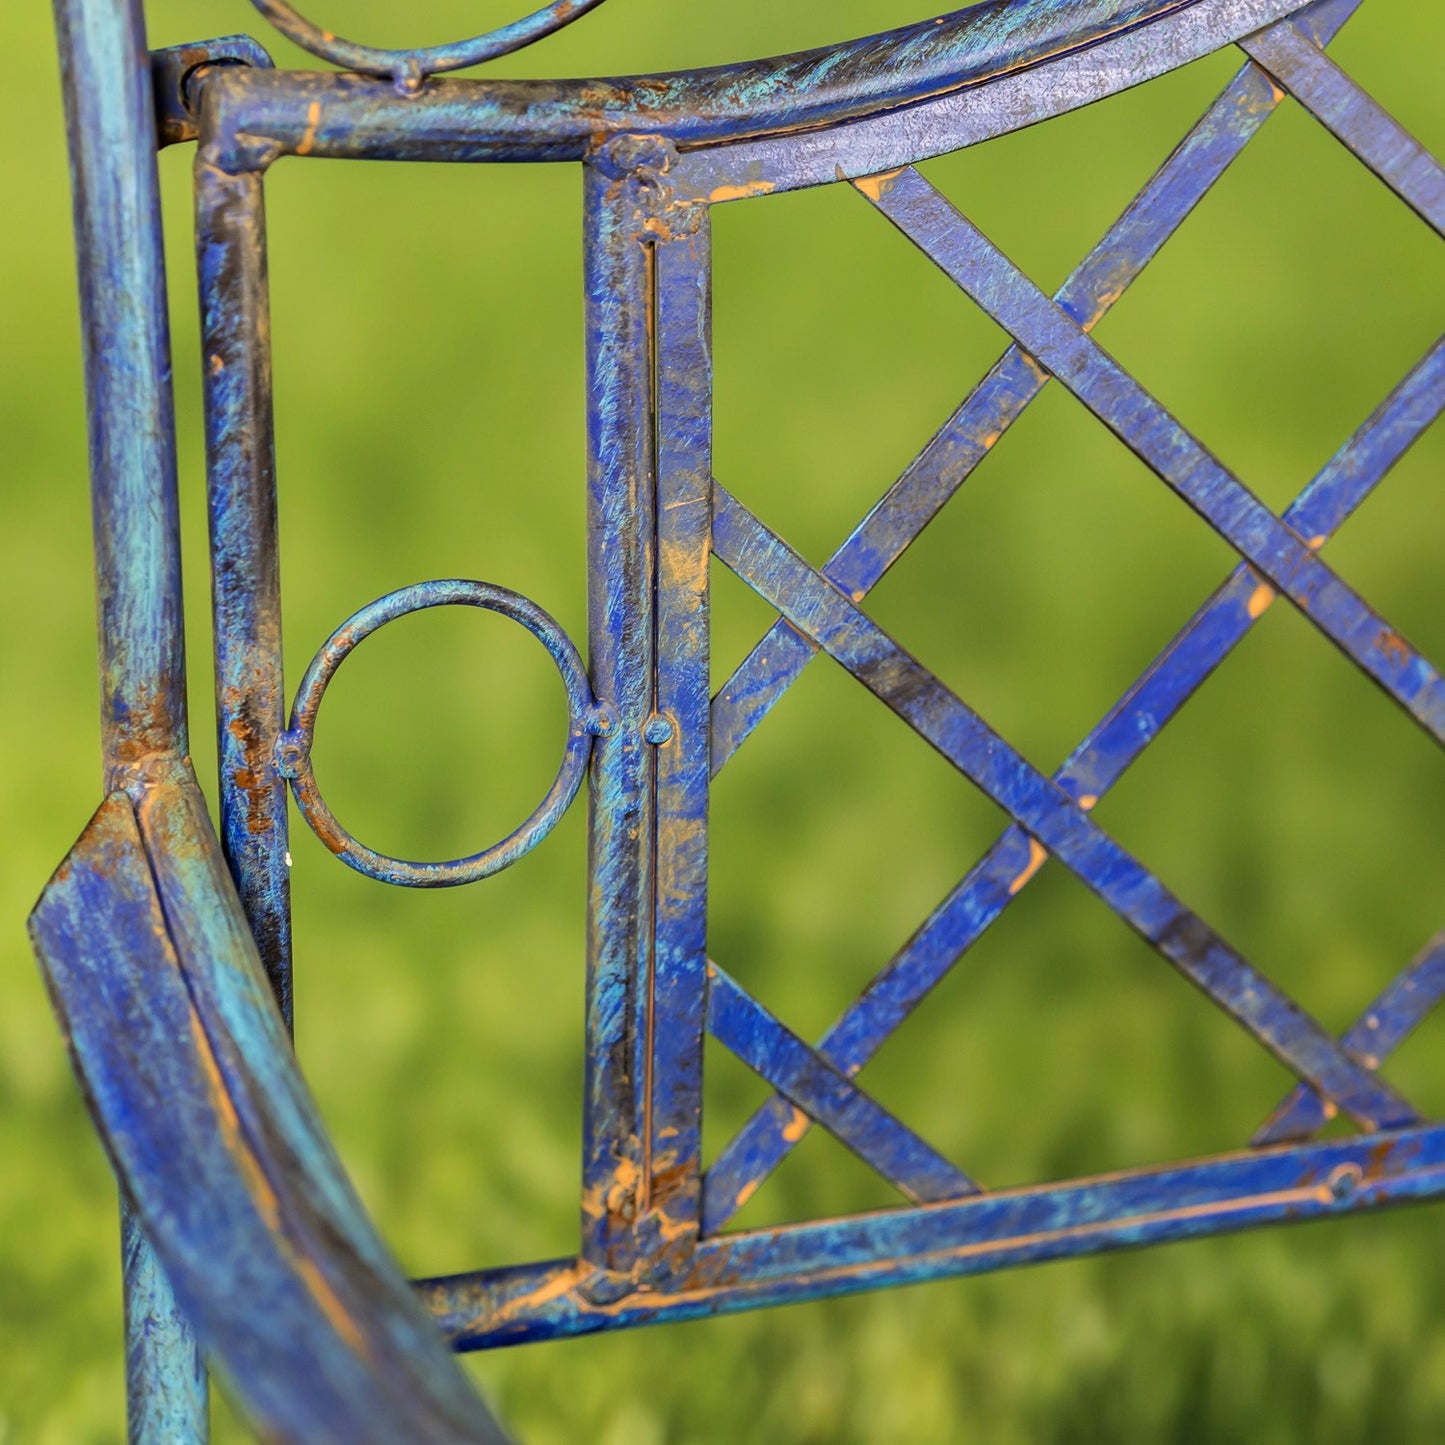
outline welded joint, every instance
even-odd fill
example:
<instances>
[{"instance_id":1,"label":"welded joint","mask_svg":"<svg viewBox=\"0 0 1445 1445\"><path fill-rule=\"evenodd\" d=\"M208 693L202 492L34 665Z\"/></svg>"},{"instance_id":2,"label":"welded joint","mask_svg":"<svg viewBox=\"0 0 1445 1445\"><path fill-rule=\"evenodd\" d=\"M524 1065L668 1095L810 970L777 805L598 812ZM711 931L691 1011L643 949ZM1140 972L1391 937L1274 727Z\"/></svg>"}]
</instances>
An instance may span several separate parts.
<instances>
[{"instance_id":1,"label":"welded joint","mask_svg":"<svg viewBox=\"0 0 1445 1445\"><path fill-rule=\"evenodd\" d=\"M705 208L700 197L679 191L672 176L679 157L674 143L663 135L624 133L597 139L589 150L585 162L619 189L635 215L636 239L647 244L677 240L701 230Z\"/></svg>"},{"instance_id":2,"label":"welded joint","mask_svg":"<svg viewBox=\"0 0 1445 1445\"><path fill-rule=\"evenodd\" d=\"M609 703L597 701L581 717L579 721L584 730L594 737L609 737L615 732L617 725L617 715L615 710Z\"/></svg>"},{"instance_id":3,"label":"welded joint","mask_svg":"<svg viewBox=\"0 0 1445 1445\"><path fill-rule=\"evenodd\" d=\"M581 1261L588 1271L576 1283L577 1292L593 1305L610 1306L637 1297L672 1293L691 1275L701 1235L693 1216L681 1221L663 1208L655 1207L638 1214L631 1235L637 1250L628 1269L609 1268Z\"/></svg>"},{"instance_id":4,"label":"welded joint","mask_svg":"<svg viewBox=\"0 0 1445 1445\"><path fill-rule=\"evenodd\" d=\"M631 181L645 188L655 188L665 185L665 177L677 155L675 147L666 137L653 134L623 133L599 138L589 150L587 161L610 180Z\"/></svg>"},{"instance_id":5,"label":"welded joint","mask_svg":"<svg viewBox=\"0 0 1445 1445\"><path fill-rule=\"evenodd\" d=\"M200 127L200 91L198 83L204 73L223 66L242 66L266 69L275 68L271 55L257 42L247 35L235 35L155 50L149 54L155 101L158 148L198 139Z\"/></svg>"},{"instance_id":6,"label":"welded joint","mask_svg":"<svg viewBox=\"0 0 1445 1445\"><path fill-rule=\"evenodd\" d=\"M309 740L304 729L296 728L283 731L278 736L274 751L277 770L282 778L293 780L300 776L309 758Z\"/></svg>"}]
</instances>

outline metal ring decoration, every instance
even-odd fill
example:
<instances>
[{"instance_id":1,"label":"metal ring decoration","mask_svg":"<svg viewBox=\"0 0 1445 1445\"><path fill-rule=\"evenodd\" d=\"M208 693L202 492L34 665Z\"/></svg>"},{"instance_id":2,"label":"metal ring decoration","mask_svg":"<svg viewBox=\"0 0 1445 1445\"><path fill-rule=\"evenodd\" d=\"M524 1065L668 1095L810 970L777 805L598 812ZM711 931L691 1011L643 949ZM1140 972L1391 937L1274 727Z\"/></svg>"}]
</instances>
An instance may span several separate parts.
<instances>
[{"instance_id":1,"label":"metal ring decoration","mask_svg":"<svg viewBox=\"0 0 1445 1445\"><path fill-rule=\"evenodd\" d=\"M548 835L575 798L589 763L593 735L610 731L610 715L594 702L585 667L572 642L551 616L531 601L507 589L479 581L443 580L418 583L383 596L356 613L331 635L309 665L299 687L288 729L277 742L279 772L289 779L298 807L315 834L348 865L373 879L411 887L446 887L472 882L501 871L529 852ZM570 728L563 759L550 790L532 814L508 837L479 853L447 862L415 862L391 857L364 846L337 822L321 795L312 771L311 748L320 703L336 670L355 647L384 624L412 612L448 605L472 606L497 613L523 625L543 644L562 677L569 700Z\"/></svg>"},{"instance_id":2,"label":"metal ring decoration","mask_svg":"<svg viewBox=\"0 0 1445 1445\"><path fill-rule=\"evenodd\" d=\"M384 49L356 43L321 29L298 13L286 0L251 0L257 10L288 39L310 53L348 70L377 75L391 75L402 90L415 91L427 75L470 67L519 50L555 32L600 5L604 0L555 0L536 11L509 24L468 39L442 45L412 49Z\"/></svg>"}]
</instances>

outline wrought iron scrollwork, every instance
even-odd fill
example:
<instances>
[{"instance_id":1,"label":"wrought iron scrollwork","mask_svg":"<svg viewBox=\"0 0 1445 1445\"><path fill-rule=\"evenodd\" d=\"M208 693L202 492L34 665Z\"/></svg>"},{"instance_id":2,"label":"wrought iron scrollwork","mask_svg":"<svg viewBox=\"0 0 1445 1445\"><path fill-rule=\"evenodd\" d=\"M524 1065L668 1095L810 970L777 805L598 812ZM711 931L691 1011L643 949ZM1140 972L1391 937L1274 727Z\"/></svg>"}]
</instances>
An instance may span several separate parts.
<instances>
[{"instance_id":1,"label":"wrought iron scrollwork","mask_svg":"<svg viewBox=\"0 0 1445 1445\"><path fill-rule=\"evenodd\" d=\"M346 40L304 18L287 0L251 0L257 10L283 35L311 54L349 70L375 75L392 76L401 90L416 91L427 76L478 65L526 47L568 25L599 5L604 0L555 0L532 13L505 25L464 40L434 46L405 49L379 48Z\"/></svg>"},{"instance_id":2,"label":"wrought iron scrollwork","mask_svg":"<svg viewBox=\"0 0 1445 1445\"><path fill-rule=\"evenodd\" d=\"M300 684L287 730L277 742L279 772L289 779L299 809L313 831L344 863L377 880L412 887L447 887L476 881L505 869L538 845L550 832L574 800L589 763L593 736L611 730L610 713L594 702L585 667L572 641L550 615L526 598L503 587L469 579L422 582L385 595L359 611L334 631L309 665ZM356 840L336 819L320 793L311 764L311 748L321 701L334 674L353 649L384 624L413 612L446 605L472 606L497 613L521 624L541 642L556 665L568 693L570 724L563 760L548 793L529 817L505 839L475 854L446 862L414 862L379 853Z\"/></svg>"}]
</instances>

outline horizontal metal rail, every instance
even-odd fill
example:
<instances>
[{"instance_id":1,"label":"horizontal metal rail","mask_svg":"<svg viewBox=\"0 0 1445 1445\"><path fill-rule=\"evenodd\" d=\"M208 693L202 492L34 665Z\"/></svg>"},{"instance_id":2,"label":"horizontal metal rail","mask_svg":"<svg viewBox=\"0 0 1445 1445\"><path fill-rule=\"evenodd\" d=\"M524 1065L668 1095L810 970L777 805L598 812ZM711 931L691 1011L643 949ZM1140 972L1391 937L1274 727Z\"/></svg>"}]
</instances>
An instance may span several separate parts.
<instances>
[{"instance_id":1,"label":"horizontal metal rail","mask_svg":"<svg viewBox=\"0 0 1445 1445\"><path fill-rule=\"evenodd\" d=\"M225 170L262 167L283 156L460 162L581 160L599 139L618 134L667 136L682 150L723 148L709 160L676 169L695 194L717 200L834 181L839 165L847 175L863 175L969 145L1136 85L1205 55L1304 8L1299 0L1084 0L1062 7L1053 0L993 0L930 23L817 52L681 74L562 81L432 80L413 96L365 76L236 69L207 77L206 149Z\"/></svg>"}]
</instances>

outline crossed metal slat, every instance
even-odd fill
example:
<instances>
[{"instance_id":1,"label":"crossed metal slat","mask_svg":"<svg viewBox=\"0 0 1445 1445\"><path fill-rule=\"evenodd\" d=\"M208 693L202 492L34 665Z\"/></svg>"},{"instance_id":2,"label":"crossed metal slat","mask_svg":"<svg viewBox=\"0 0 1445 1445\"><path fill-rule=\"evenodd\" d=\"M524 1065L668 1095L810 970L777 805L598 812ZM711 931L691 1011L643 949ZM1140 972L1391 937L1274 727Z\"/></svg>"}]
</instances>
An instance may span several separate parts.
<instances>
[{"instance_id":1,"label":"crossed metal slat","mask_svg":"<svg viewBox=\"0 0 1445 1445\"><path fill-rule=\"evenodd\" d=\"M1021 760L993 735L984 738L985 772L975 773L922 722L931 709L976 726L979 720L855 607L1047 381L1032 352L1439 740L1441 680L1430 666L1313 555L1445 404L1445 339L1441 340L1297 500L1281 524L1086 335L1252 135L1281 96L1252 64L1234 82L1051 303L912 169L855 184L1015 338L1016 343L819 575L718 487L714 538L720 555L783 614L714 700L714 774L821 646L828 650L1016 816L1022 814L985 780L1001 751L1017 782ZM1039 868L1048 851L1015 825L826 1037L818 1052L853 1074ZM1087 811L1273 601L1274 587L1242 565L1069 761L1055 780ZM1286 23L1253 38L1245 47L1438 231L1445 171L1292 25ZM1176 939L1139 929L1308 1081L1291 1044L1319 1054L1318 1028L1225 947L1202 970L1180 957ZM719 1228L806 1131L810 1109L795 1091L781 1090L732 1141L709 1172L704 1195L704 1228ZM1371 1007L1342 1042L1371 1068L1413 1028L1445 988L1445 944L1437 937ZM1301 1083L1256 1135L1257 1144L1308 1136L1335 1111L1329 1093ZM1318 6L1307 22L1320 42L1328 41L1354 5ZM1207 956L1223 944L1185 909L1186 926ZM1108 900L1083 855L1060 856ZM1091 841L1118 867L1120 850L1096 831ZM1145 718L1151 725L1129 741L1110 732ZM1140 870L1129 886L1153 892L1159 884Z\"/></svg>"},{"instance_id":2,"label":"crossed metal slat","mask_svg":"<svg viewBox=\"0 0 1445 1445\"><path fill-rule=\"evenodd\" d=\"M1437 742L1445 743L1445 681L1432 664L1266 507L1115 360L1059 308L911 166L892 176L859 183L859 190L971 297L1037 358L1069 390L1366 673L1390 694Z\"/></svg>"},{"instance_id":3,"label":"crossed metal slat","mask_svg":"<svg viewBox=\"0 0 1445 1445\"><path fill-rule=\"evenodd\" d=\"M1056 775L1056 781L1087 807L1105 794L1271 606L1275 594L1250 567L1239 566L1080 745ZM823 1039L819 1050L849 1074L859 1071L910 1012L1022 891L1019 881L1032 859L1029 835L1016 824L1007 830ZM1444 337L1310 483L1285 515L1305 535L1328 537L1358 508L1396 461L1445 408L1445 341ZM807 1119L781 1098L761 1107L712 1164L705 1189L705 1220L719 1228L791 1149L807 1128ZM1420 1014L1436 1002L1445 986L1444 967L1425 977L1411 994ZM1325 1123L1325 1106L1313 1090L1301 1091L1295 1110ZM1372 1005L1371 1016L1395 1017L1383 998ZM1382 1055L1387 1050L1376 1041L1367 1052Z\"/></svg>"},{"instance_id":4,"label":"crossed metal slat","mask_svg":"<svg viewBox=\"0 0 1445 1445\"><path fill-rule=\"evenodd\" d=\"M1342 1043L1371 1067L1376 1067L1404 1041L1445 994L1445 930L1441 930L1369 1006L1343 1037ZM1301 1084L1288 1097L1254 1135L1251 1142L1258 1146L1308 1139L1333 1116L1329 1105L1314 1091Z\"/></svg>"},{"instance_id":5,"label":"crossed metal slat","mask_svg":"<svg viewBox=\"0 0 1445 1445\"><path fill-rule=\"evenodd\" d=\"M1088 331L1104 317L1271 116L1284 96L1257 65L1246 64L1055 296L1060 306ZM825 574L858 602L875 586L1046 385L1049 374L1017 345L1012 345L826 565ZM712 769L715 776L814 655L816 649L780 618L722 687L713 703ZM1362 0L1328 0L1311 11L1307 23L1322 42L1332 39Z\"/></svg>"},{"instance_id":6,"label":"crossed metal slat","mask_svg":"<svg viewBox=\"0 0 1445 1445\"><path fill-rule=\"evenodd\" d=\"M941 1201L979 1192L976 1183L874 1101L823 1056L780 1023L715 964L708 965L708 1031L796 1105L820 1123L914 1202Z\"/></svg>"},{"instance_id":7,"label":"crossed metal slat","mask_svg":"<svg viewBox=\"0 0 1445 1445\"><path fill-rule=\"evenodd\" d=\"M714 544L719 557L964 773L1186 975L1298 1075L1313 1082L1367 1128L1400 1127L1416 1118L1408 1103L1338 1046L1326 1031L1254 969L1229 944L1091 820L1066 792L1032 766L941 682L719 486L714 487ZM1020 887L1038 864L1032 858L1018 881Z\"/></svg>"},{"instance_id":8,"label":"crossed metal slat","mask_svg":"<svg viewBox=\"0 0 1445 1445\"><path fill-rule=\"evenodd\" d=\"M1445 171L1435 157L1386 112L1379 104L1290 22L1283 22L1245 40L1240 46L1438 233L1445 237Z\"/></svg>"}]
</instances>

